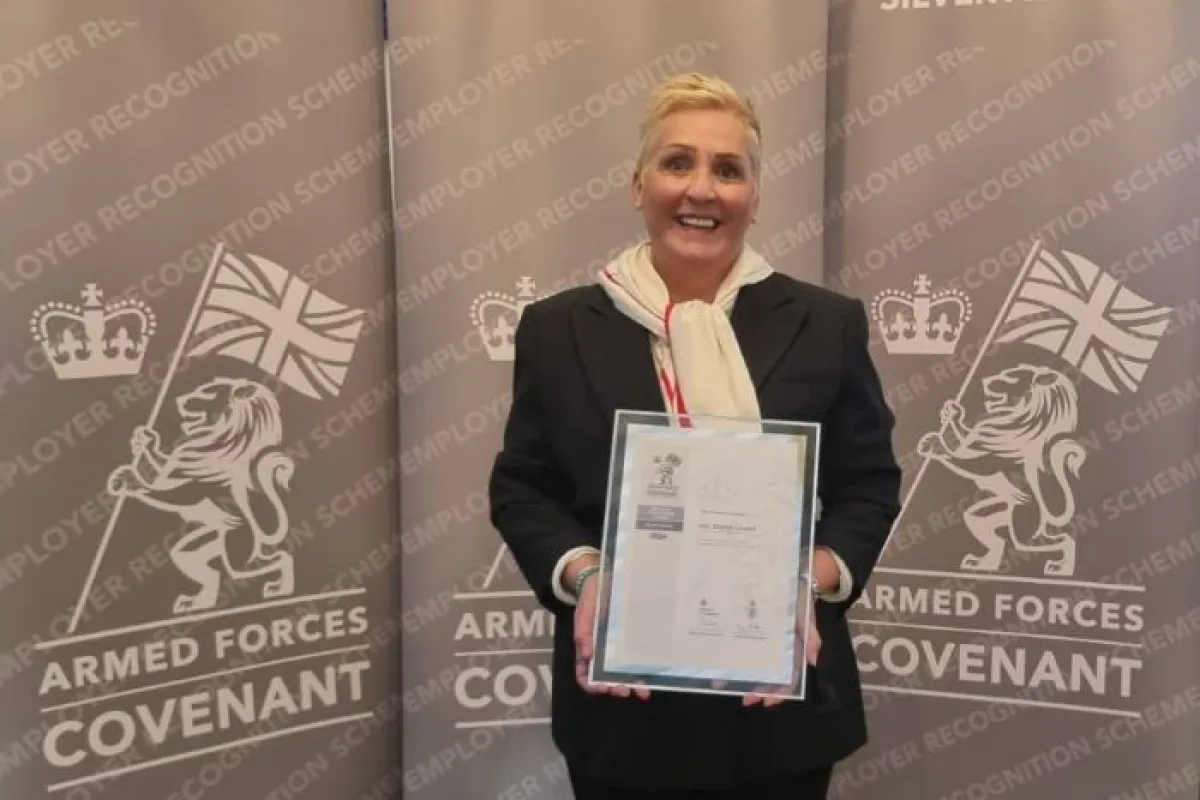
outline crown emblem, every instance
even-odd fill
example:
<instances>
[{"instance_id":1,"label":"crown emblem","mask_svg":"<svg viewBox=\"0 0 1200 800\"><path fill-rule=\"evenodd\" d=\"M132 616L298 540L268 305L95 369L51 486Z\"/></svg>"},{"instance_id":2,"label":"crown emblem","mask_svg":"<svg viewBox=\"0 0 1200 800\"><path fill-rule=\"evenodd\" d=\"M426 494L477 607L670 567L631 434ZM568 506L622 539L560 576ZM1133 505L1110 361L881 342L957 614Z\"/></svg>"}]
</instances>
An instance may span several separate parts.
<instances>
[{"instance_id":1,"label":"crown emblem","mask_svg":"<svg viewBox=\"0 0 1200 800\"><path fill-rule=\"evenodd\" d=\"M923 274L914 279L914 293L891 290L882 291L873 301L871 313L879 327L887 351L892 354L947 355L954 353L965 326L971 316L971 303L964 293L954 289L931 292L931 284L927 276Z\"/></svg>"},{"instance_id":2,"label":"crown emblem","mask_svg":"<svg viewBox=\"0 0 1200 800\"><path fill-rule=\"evenodd\" d=\"M136 375L140 370L147 345L154 332L156 322L152 311L141 301L123 298L104 304L102 291L94 284L88 284L81 292L82 306L55 301L43 303L34 310L29 323L33 337L42 347L59 380Z\"/></svg>"},{"instance_id":3,"label":"crown emblem","mask_svg":"<svg viewBox=\"0 0 1200 800\"><path fill-rule=\"evenodd\" d=\"M487 292L478 296L472 303L470 310L472 323L481 335L489 358L494 361L513 361L515 354L515 334L517 325L525 308L537 299L534 279L525 275L516 281L517 296L496 292Z\"/></svg>"}]
</instances>

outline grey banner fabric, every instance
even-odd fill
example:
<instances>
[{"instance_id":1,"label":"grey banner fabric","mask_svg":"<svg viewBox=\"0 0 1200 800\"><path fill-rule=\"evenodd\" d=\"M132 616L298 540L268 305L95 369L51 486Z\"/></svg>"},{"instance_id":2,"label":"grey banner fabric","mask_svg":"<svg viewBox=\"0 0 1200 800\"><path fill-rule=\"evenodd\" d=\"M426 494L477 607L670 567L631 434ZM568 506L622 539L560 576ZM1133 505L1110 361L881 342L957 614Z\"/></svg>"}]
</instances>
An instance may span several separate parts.
<instances>
[{"instance_id":1,"label":"grey banner fabric","mask_svg":"<svg viewBox=\"0 0 1200 800\"><path fill-rule=\"evenodd\" d=\"M875 318L876 352L899 422L896 442L906 470L906 505L868 593L853 613L858 661L870 689L872 744L835 777L836 797L1099 798L1195 796L1198 764L1200 552L1197 433L1200 279L1197 269L1200 63L1195 55L1200 9L1191 2L968 3L885 0L838 4L831 17L830 55L852 55L831 86L831 137L845 135L829 155L830 190L826 239L831 285L867 300Z\"/></svg>"},{"instance_id":2,"label":"grey banner fabric","mask_svg":"<svg viewBox=\"0 0 1200 800\"><path fill-rule=\"evenodd\" d=\"M0 28L0 455L0 797L240 798L345 797L392 769L398 745L398 599L394 445L393 338L379 301L392 287L381 19L368 9L313 7L300 14L293 3L262 0L223 7L205 3L7 3ZM421 42L393 58L420 58Z\"/></svg>"},{"instance_id":3,"label":"grey banner fabric","mask_svg":"<svg viewBox=\"0 0 1200 800\"><path fill-rule=\"evenodd\" d=\"M822 157L812 138L824 127L826 9L823 2L748 3L732 25L728 4L613 2L581 4L428 0L393 4L389 24L392 37L431 37L437 55L395 67L391 98L395 155L398 337L400 352L402 529L418 544L404 553L402 585L406 616L403 663L406 703L404 757L407 797L570 797L564 770L548 738L550 616L540 610L488 522L485 487L510 400L512 335L522 303L587 281L618 249L640 237L641 222L630 202L629 183L637 146L637 125L650 88L669 74L690 69L720 72L754 94L763 116L767 185L752 240L782 271L819 281L822 262L819 227L823 179Z\"/></svg>"},{"instance_id":4,"label":"grey banner fabric","mask_svg":"<svg viewBox=\"0 0 1200 800\"><path fill-rule=\"evenodd\" d=\"M836 772L832 797L1060 800L1194 796L1200 783L1200 550L1197 433L1200 351L1198 9L1191 0L777 0L751 3L416 0L348 9L260 0L219 9L207 3L11 3L0 26L0 778L2 798L570 798L565 772L547 735L551 627L488 523L485 485L509 404L513 331L524 303L584 282L642 231L627 193L642 103L657 80L688 68L723 74L752 95L764 120L764 195L751 241L779 270L861 297L873 315L875 354L897 417L907 504L853 622L873 741Z\"/></svg>"}]
</instances>

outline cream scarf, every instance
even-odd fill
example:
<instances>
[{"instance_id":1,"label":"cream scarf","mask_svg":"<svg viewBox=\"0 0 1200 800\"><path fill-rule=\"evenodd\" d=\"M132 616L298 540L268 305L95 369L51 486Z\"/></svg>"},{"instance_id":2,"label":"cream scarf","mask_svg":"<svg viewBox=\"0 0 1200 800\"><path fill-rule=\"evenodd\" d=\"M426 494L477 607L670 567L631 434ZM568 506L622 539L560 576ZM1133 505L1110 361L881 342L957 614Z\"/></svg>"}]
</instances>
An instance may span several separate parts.
<instances>
[{"instance_id":1,"label":"cream scarf","mask_svg":"<svg viewBox=\"0 0 1200 800\"><path fill-rule=\"evenodd\" d=\"M666 286L651 263L649 243L643 242L624 251L599 275L599 282L619 310L649 331L653 355L668 411L673 413L759 419L760 411L755 389L730 322L732 307L741 287L761 281L773 273L773 268L756 252L747 246L719 288L712 304L698 300L672 304Z\"/></svg>"}]
</instances>

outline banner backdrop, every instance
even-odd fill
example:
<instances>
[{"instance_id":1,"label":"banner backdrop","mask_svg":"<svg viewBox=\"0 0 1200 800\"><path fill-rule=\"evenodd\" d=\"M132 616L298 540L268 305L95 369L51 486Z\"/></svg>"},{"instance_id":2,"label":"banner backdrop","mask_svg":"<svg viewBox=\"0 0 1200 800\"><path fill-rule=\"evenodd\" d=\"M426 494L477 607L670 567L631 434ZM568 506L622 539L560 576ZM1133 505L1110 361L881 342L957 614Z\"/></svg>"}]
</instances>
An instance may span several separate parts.
<instances>
[{"instance_id":1,"label":"banner backdrop","mask_svg":"<svg viewBox=\"0 0 1200 800\"><path fill-rule=\"evenodd\" d=\"M831 285L867 300L876 324L875 352L900 421L896 442L905 464L906 504L871 586L853 614L856 649L871 703L872 744L836 775L835 796L969 799L1009 796L1030 800L1196 796L1200 753L1200 561L1200 453L1197 449L1200 282L1196 246L1200 241L1200 61L1195 57L1200 8L1193 2L975 3L867 0L837 5L831 16L830 57L847 56L847 68L831 76L829 191L825 234Z\"/></svg>"},{"instance_id":2,"label":"banner backdrop","mask_svg":"<svg viewBox=\"0 0 1200 800\"><path fill-rule=\"evenodd\" d=\"M1200 20L1190 0L1098 0L1094 3L839 0L703 6L690 3L409 2L390 8L386 42L375 9L294 12L293 4L258 0L227 9L115 0L78 6L42 2L8 10L0 34L0 705L0 797L207 797L569 798L564 771L547 737L551 627L488 524L485 483L509 403L511 335L525 302L582 283L641 232L627 193L642 102L656 81L685 68L719 72L753 95L765 122L765 198L750 240L782 270L863 297L875 317L875 351L900 421L896 439L906 467L906 508L853 623L870 706L872 743L835 776L835 797L1094 798L1189 796L1199 784L1200 647L1197 414L1200 312L1197 63L1189 36Z\"/></svg>"},{"instance_id":3,"label":"banner backdrop","mask_svg":"<svg viewBox=\"0 0 1200 800\"><path fill-rule=\"evenodd\" d=\"M819 229L823 181L820 146L825 90L825 3L781 1L740 6L734 26L727 4L622 1L587 3L428 1L391 4L391 36L433 38L439 57L396 68L391 95L396 180L397 304L401 404L400 461L402 503L406 798L570 798L566 775L548 737L549 651L553 620L540 609L488 521L486 483L510 403L512 336L521 308L532 299L588 282L610 257L641 235L640 219L631 205L629 186L638 142L636 130L649 90L669 74L692 69L720 72L754 95L764 119L767 186L753 240L782 271L819 281L822 264Z\"/></svg>"},{"instance_id":4,"label":"banner backdrop","mask_svg":"<svg viewBox=\"0 0 1200 800\"><path fill-rule=\"evenodd\" d=\"M430 57L432 41L407 39L384 52L380 17L369 10L260 0L227 8L205 3L116 2L7 4L0 30L0 571L0 796L7 798L235 798L352 797L392 769L397 745L397 657L396 521L392 326L377 302L392 290L384 87L385 65Z\"/></svg>"}]
</instances>

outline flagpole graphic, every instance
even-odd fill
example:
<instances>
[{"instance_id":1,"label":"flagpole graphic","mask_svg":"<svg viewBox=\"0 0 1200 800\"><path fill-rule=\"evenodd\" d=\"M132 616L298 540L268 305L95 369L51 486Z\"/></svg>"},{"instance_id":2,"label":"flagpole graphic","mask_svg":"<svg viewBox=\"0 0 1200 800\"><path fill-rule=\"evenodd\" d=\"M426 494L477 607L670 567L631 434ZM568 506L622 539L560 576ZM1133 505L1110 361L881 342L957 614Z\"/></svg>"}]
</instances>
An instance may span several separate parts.
<instances>
[{"instance_id":1,"label":"flagpole graphic","mask_svg":"<svg viewBox=\"0 0 1200 800\"><path fill-rule=\"evenodd\" d=\"M182 358L214 354L229 357L253 367L302 395L319 400L339 394L358 338L365 323L365 312L330 299L276 263L253 255L241 259L219 243L214 252L144 428L152 431ZM124 504L126 493L110 489L118 495L72 617L67 634L74 634ZM140 476L142 464L154 464L135 444L132 471Z\"/></svg>"},{"instance_id":2,"label":"flagpole graphic","mask_svg":"<svg viewBox=\"0 0 1200 800\"><path fill-rule=\"evenodd\" d=\"M955 396L955 402L961 403L965 395L966 391L979 367L985 354L991 345L1019 289L1042 250L1042 241L1035 240L1003 303L982 343ZM930 455L924 455L917 472L903 499L900 512L894 521L881 551L881 556L887 549L887 545L898 528L904 512L922 481L931 461Z\"/></svg>"},{"instance_id":3,"label":"flagpole graphic","mask_svg":"<svg viewBox=\"0 0 1200 800\"><path fill-rule=\"evenodd\" d=\"M178 345L173 353L170 367L161 384L146 423L146 427L153 428L187 343L191 336L196 321L207 297L216 270L224 251L224 244L219 242L214 251L186 323ZM119 493L107 522L105 530L79 597L66 635L74 633L86 604L87 599L118 519L121 513L126 495Z\"/></svg>"},{"instance_id":4,"label":"flagpole graphic","mask_svg":"<svg viewBox=\"0 0 1200 800\"><path fill-rule=\"evenodd\" d=\"M987 352L995 342L1032 345L1052 354L1101 388L1112 393L1137 390L1160 341L1168 329L1173 309L1149 301L1127 288L1088 259L1065 251L1061 260L1048 252L1039 238L1033 244L957 392L952 403L960 406ZM925 452L885 543L883 553L898 527L933 458Z\"/></svg>"}]
</instances>

